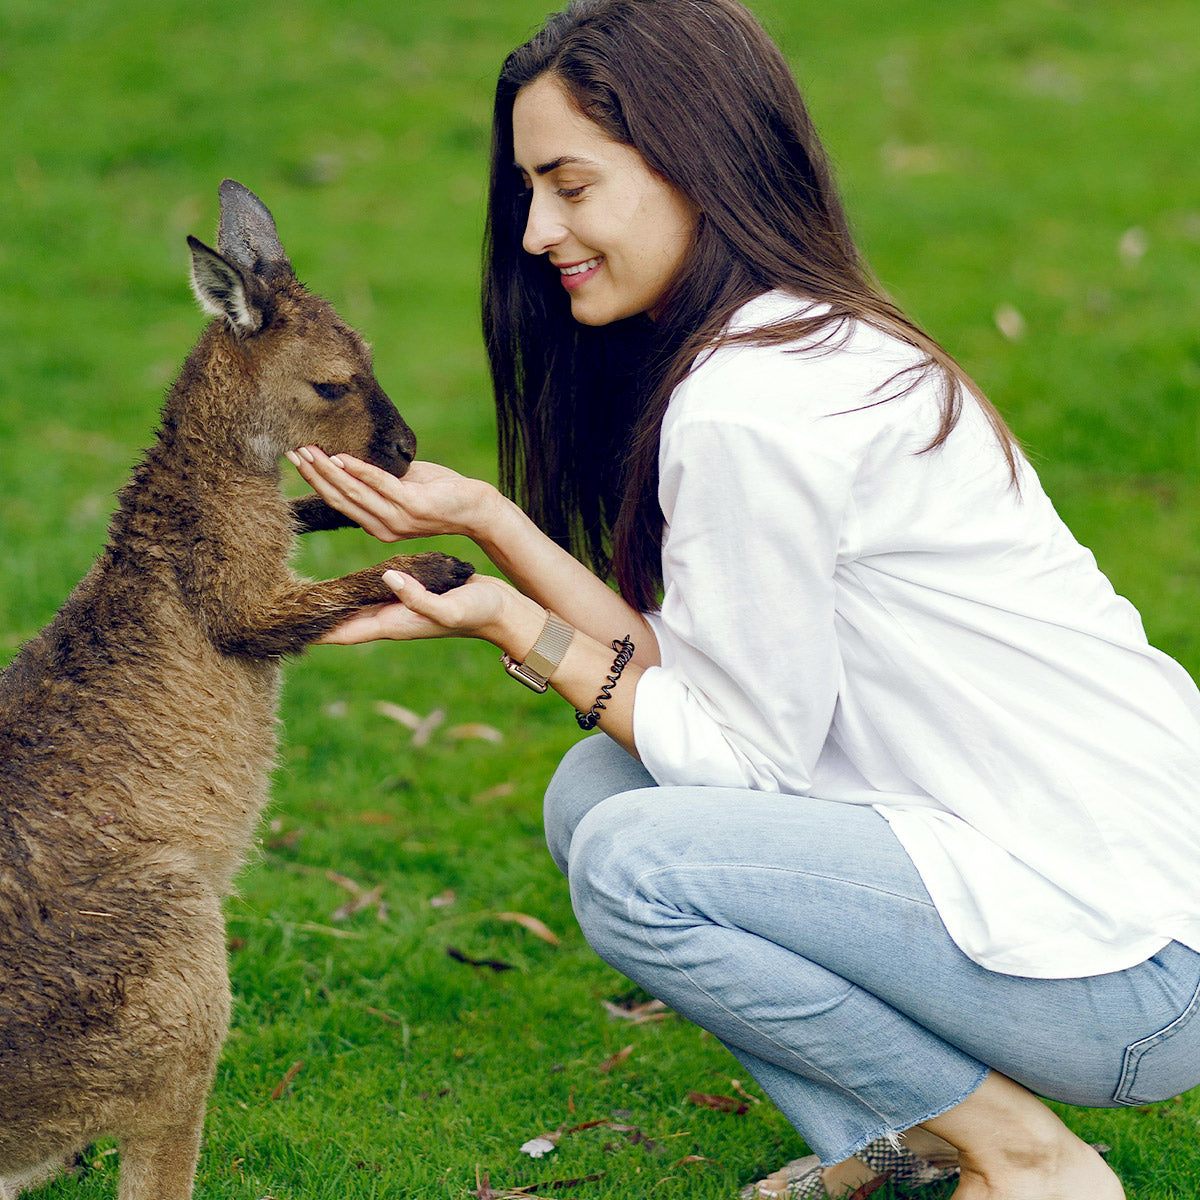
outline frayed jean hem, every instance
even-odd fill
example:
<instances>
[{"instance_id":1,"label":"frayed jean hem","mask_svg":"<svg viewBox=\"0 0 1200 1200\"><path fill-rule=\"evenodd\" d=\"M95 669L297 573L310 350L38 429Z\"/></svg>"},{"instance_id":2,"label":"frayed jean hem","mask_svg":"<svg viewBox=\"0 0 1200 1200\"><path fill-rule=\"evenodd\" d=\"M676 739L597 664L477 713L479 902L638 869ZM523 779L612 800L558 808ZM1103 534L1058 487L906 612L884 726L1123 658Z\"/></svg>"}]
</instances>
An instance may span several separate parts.
<instances>
[{"instance_id":1,"label":"frayed jean hem","mask_svg":"<svg viewBox=\"0 0 1200 1200\"><path fill-rule=\"evenodd\" d=\"M831 1167L854 1156L866 1147L881 1138L887 1138L895 1148L900 1148L904 1134L915 1127L936 1119L960 1105L976 1092L991 1072L991 1068L982 1065L977 1080L953 1101L926 1113L922 1116L902 1123L902 1127L882 1126L871 1133L858 1139L849 1150L837 1152L837 1156L831 1157L818 1153L821 1167Z\"/></svg>"}]
</instances>

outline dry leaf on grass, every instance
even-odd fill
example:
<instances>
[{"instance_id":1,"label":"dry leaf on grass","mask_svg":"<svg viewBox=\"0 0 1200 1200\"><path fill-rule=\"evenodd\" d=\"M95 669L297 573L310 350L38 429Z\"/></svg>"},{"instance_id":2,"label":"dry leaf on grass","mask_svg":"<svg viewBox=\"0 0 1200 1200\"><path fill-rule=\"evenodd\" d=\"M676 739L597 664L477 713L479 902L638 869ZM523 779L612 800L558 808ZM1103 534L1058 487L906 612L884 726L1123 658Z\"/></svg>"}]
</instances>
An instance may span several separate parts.
<instances>
[{"instance_id":1,"label":"dry leaf on grass","mask_svg":"<svg viewBox=\"0 0 1200 1200\"><path fill-rule=\"evenodd\" d=\"M492 959L478 959L470 957L456 947L446 946L446 954L454 960L476 968L486 968L496 972L502 972L514 969L513 965L500 960Z\"/></svg>"},{"instance_id":2,"label":"dry leaf on grass","mask_svg":"<svg viewBox=\"0 0 1200 1200\"><path fill-rule=\"evenodd\" d=\"M446 889L440 893L430 898L429 903L432 908L443 908L452 906L457 901L456 892L452 889Z\"/></svg>"},{"instance_id":3,"label":"dry leaf on grass","mask_svg":"<svg viewBox=\"0 0 1200 1200\"><path fill-rule=\"evenodd\" d=\"M551 1132L542 1134L521 1146L521 1151L535 1157L540 1157L557 1146L563 1137L586 1130L601 1127L616 1134L624 1134L624 1141L629 1145L639 1145L649 1154L661 1154L665 1149L646 1136L639 1127L615 1122L612 1118L599 1118L567 1126L562 1126ZM583 1180L555 1181L550 1184L531 1185L534 1190L547 1190L560 1186L570 1186ZM604 1143L603 1150L607 1153L615 1153L620 1147L616 1142ZM623 1051L617 1058L625 1057Z\"/></svg>"},{"instance_id":4,"label":"dry leaf on grass","mask_svg":"<svg viewBox=\"0 0 1200 1200\"><path fill-rule=\"evenodd\" d=\"M495 919L518 924L544 941L555 946L560 944L559 938L539 919L528 914L517 912L501 912L494 914Z\"/></svg>"},{"instance_id":5,"label":"dry leaf on grass","mask_svg":"<svg viewBox=\"0 0 1200 1200\"><path fill-rule=\"evenodd\" d=\"M729 1082L732 1089L749 1102L758 1105L762 1103L761 1099L747 1092L738 1080L734 1079Z\"/></svg>"},{"instance_id":6,"label":"dry leaf on grass","mask_svg":"<svg viewBox=\"0 0 1200 1200\"><path fill-rule=\"evenodd\" d=\"M445 719L445 712L439 708L424 717L410 709L387 701L378 701L374 706L375 711L379 714L395 721L413 731L412 744L418 748L427 744L433 732Z\"/></svg>"},{"instance_id":7,"label":"dry leaf on grass","mask_svg":"<svg viewBox=\"0 0 1200 1200\"><path fill-rule=\"evenodd\" d=\"M865 1200L885 1185L890 1178L890 1174L884 1174L861 1185L849 1195L848 1200Z\"/></svg>"},{"instance_id":8,"label":"dry leaf on grass","mask_svg":"<svg viewBox=\"0 0 1200 1200\"><path fill-rule=\"evenodd\" d=\"M425 746L429 741L434 731L445 720L445 714L441 709L432 711L414 732L412 738L412 745L419 748Z\"/></svg>"},{"instance_id":9,"label":"dry leaf on grass","mask_svg":"<svg viewBox=\"0 0 1200 1200\"><path fill-rule=\"evenodd\" d=\"M610 1071L616 1066L628 1059L633 1051L633 1044L627 1046L609 1058L598 1064L596 1070L606 1073Z\"/></svg>"},{"instance_id":10,"label":"dry leaf on grass","mask_svg":"<svg viewBox=\"0 0 1200 1200\"><path fill-rule=\"evenodd\" d=\"M335 922L344 921L365 908L376 907L378 920L386 919L387 908L382 899L383 885L368 889L353 879L332 870L326 870L325 875L326 879L350 893L353 898L334 911L330 919Z\"/></svg>"},{"instance_id":11,"label":"dry leaf on grass","mask_svg":"<svg viewBox=\"0 0 1200 1200\"><path fill-rule=\"evenodd\" d=\"M293 849L303 836L303 830L296 828L272 837L266 841L267 850Z\"/></svg>"},{"instance_id":12,"label":"dry leaf on grass","mask_svg":"<svg viewBox=\"0 0 1200 1200\"><path fill-rule=\"evenodd\" d=\"M403 1021L383 1011L370 1006L364 1006L364 1011L388 1023L403 1027L404 1023Z\"/></svg>"},{"instance_id":13,"label":"dry leaf on grass","mask_svg":"<svg viewBox=\"0 0 1200 1200\"><path fill-rule=\"evenodd\" d=\"M409 729L414 730L420 727L424 719L414 711L393 703L385 701L377 701L373 709L379 714L397 722Z\"/></svg>"},{"instance_id":14,"label":"dry leaf on grass","mask_svg":"<svg viewBox=\"0 0 1200 1200\"><path fill-rule=\"evenodd\" d=\"M349 900L331 914L331 920L335 922L347 920L351 916L366 908L376 907L381 920L386 910L382 902L383 885L380 885L368 891L363 892Z\"/></svg>"},{"instance_id":15,"label":"dry leaf on grass","mask_svg":"<svg viewBox=\"0 0 1200 1200\"><path fill-rule=\"evenodd\" d=\"M511 782L502 782L478 793L471 797L472 802L485 803L511 795L516 789L516 785Z\"/></svg>"},{"instance_id":16,"label":"dry leaf on grass","mask_svg":"<svg viewBox=\"0 0 1200 1200\"><path fill-rule=\"evenodd\" d=\"M638 1024L661 1020L670 1014L667 1006L661 1001L656 999L647 1002L634 1005L624 1006L608 1001L602 1001L602 1005L612 1018L626 1020L633 1024Z\"/></svg>"},{"instance_id":17,"label":"dry leaf on grass","mask_svg":"<svg viewBox=\"0 0 1200 1200\"><path fill-rule=\"evenodd\" d=\"M476 1164L476 1186L474 1194L475 1200L547 1200L540 1193L575 1187L581 1184L598 1181L604 1177L603 1172L575 1178L542 1182L515 1189L502 1188L498 1190L492 1188L488 1172ZM558 1200L571 1200L564 1196Z\"/></svg>"},{"instance_id":18,"label":"dry leaf on grass","mask_svg":"<svg viewBox=\"0 0 1200 1200\"><path fill-rule=\"evenodd\" d=\"M303 1066L303 1060L299 1060L291 1065L269 1096L270 1101L276 1101L280 1099L291 1082L301 1070Z\"/></svg>"},{"instance_id":19,"label":"dry leaf on grass","mask_svg":"<svg viewBox=\"0 0 1200 1200\"><path fill-rule=\"evenodd\" d=\"M686 1094L688 1101L696 1105L734 1114L735 1115L744 1115L750 1107L746 1102L732 1097L690 1091Z\"/></svg>"},{"instance_id":20,"label":"dry leaf on grass","mask_svg":"<svg viewBox=\"0 0 1200 1200\"><path fill-rule=\"evenodd\" d=\"M449 728L445 731L448 738L455 740L481 740L496 744L503 743L504 735L497 729L487 724L476 722L457 725Z\"/></svg>"},{"instance_id":21,"label":"dry leaf on grass","mask_svg":"<svg viewBox=\"0 0 1200 1200\"><path fill-rule=\"evenodd\" d=\"M554 1150L557 1145L557 1135L541 1135L526 1142L519 1147L519 1152L534 1158L540 1158Z\"/></svg>"},{"instance_id":22,"label":"dry leaf on grass","mask_svg":"<svg viewBox=\"0 0 1200 1200\"><path fill-rule=\"evenodd\" d=\"M626 1142L631 1145L640 1145L645 1152L651 1154L663 1154L664 1148L658 1143L647 1137L639 1127L630 1125L612 1124L611 1128L613 1132L624 1134ZM614 1153L618 1148L614 1143L606 1143L603 1148L606 1152Z\"/></svg>"},{"instance_id":23,"label":"dry leaf on grass","mask_svg":"<svg viewBox=\"0 0 1200 1200\"><path fill-rule=\"evenodd\" d=\"M496 1194L492 1189L490 1185L490 1180L487 1170L481 1171L480 1165L476 1164L476 1188L475 1192L476 1200L496 1200Z\"/></svg>"}]
</instances>

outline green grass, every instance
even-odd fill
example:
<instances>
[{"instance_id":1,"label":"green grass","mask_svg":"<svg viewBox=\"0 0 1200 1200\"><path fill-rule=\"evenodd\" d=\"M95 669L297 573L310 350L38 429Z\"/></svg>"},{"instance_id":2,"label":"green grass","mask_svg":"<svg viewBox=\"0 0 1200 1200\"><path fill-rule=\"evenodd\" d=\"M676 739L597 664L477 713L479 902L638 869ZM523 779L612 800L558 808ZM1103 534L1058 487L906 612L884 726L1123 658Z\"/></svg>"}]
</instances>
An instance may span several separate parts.
<instances>
[{"instance_id":1,"label":"green grass","mask_svg":"<svg viewBox=\"0 0 1200 1200\"><path fill-rule=\"evenodd\" d=\"M211 1103L197 1195L253 1200L468 1197L484 1169L497 1189L598 1175L601 1179L539 1193L582 1200L715 1200L805 1148L767 1103L736 1116L688 1104L688 1091L731 1094L738 1067L702 1032L674 1018L636 1026L608 1018L601 1002L627 996L630 985L596 960L575 929L564 886L540 844L540 788L575 732L566 708L513 686L486 647L450 644L316 650L291 668L283 706L285 741L262 846L229 908L236 1018ZM490 91L499 60L544 14L531 0L349 0L345 3L7 0L0 8L0 181L0 662L50 617L101 545L113 494L152 427L161 395L202 324L185 285L185 234L212 236L218 180L232 174L267 199L298 271L374 341L379 376L421 438L423 455L480 475L493 472L493 424L478 329L477 268ZM795 65L838 166L855 226L880 278L983 383L1029 449L1061 511L1144 618L1153 641L1200 672L1200 331L1199 10L1192 0L960 0L847 0L837 5L765 0L758 10ZM1066 1113L1081 1134L1113 1145L1112 1161L1137 1200L1189 1200L1200 1191L1200 1100L1145 1110ZM383 557L367 538L346 532L311 540L301 567L327 576ZM116 1159L99 1147L86 1180L48 1186L44 1195L113 1196ZM447 716L424 748L374 707L381 700ZM644 1135L600 1125L564 1136L554 1154L536 1162L518 1150L533 1135L604 1118ZM333 921L350 894L327 871L381 890L386 905ZM554 947L496 913L534 914L561 937ZM502 742L450 739L446 730L473 721L498 728ZM446 947L513 965L501 974L450 959ZM1024 335L1004 337L994 316L1001 305L1022 315ZM302 1064L277 1100L270 1097L294 1063ZM600 1064L629 1045L632 1051L608 1072Z\"/></svg>"}]
</instances>

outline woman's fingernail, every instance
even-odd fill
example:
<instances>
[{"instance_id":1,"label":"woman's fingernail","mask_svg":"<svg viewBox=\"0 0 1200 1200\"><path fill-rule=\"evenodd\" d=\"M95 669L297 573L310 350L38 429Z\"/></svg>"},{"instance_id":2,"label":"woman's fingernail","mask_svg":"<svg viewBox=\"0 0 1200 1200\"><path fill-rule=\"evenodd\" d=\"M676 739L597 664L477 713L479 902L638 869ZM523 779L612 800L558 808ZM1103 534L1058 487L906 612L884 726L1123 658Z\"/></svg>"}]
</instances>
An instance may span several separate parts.
<instances>
[{"instance_id":1,"label":"woman's fingernail","mask_svg":"<svg viewBox=\"0 0 1200 1200\"><path fill-rule=\"evenodd\" d=\"M301 447L297 453L306 461L310 463L316 462L312 452L306 447Z\"/></svg>"},{"instance_id":2,"label":"woman's fingernail","mask_svg":"<svg viewBox=\"0 0 1200 1200\"><path fill-rule=\"evenodd\" d=\"M301 460L297 452L295 451L289 450L285 452L285 457L294 465L298 466Z\"/></svg>"},{"instance_id":3,"label":"woman's fingernail","mask_svg":"<svg viewBox=\"0 0 1200 1200\"><path fill-rule=\"evenodd\" d=\"M345 469L345 465L342 459L337 456L333 456L330 461L337 467L340 469Z\"/></svg>"},{"instance_id":4,"label":"woman's fingernail","mask_svg":"<svg viewBox=\"0 0 1200 1200\"><path fill-rule=\"evenodd\" d=\"M383 572L382 577L383 581L396 592L403 590L404 584L404 577L400 572L394 569L390 569Z\"/></svg>"}]
</instances>

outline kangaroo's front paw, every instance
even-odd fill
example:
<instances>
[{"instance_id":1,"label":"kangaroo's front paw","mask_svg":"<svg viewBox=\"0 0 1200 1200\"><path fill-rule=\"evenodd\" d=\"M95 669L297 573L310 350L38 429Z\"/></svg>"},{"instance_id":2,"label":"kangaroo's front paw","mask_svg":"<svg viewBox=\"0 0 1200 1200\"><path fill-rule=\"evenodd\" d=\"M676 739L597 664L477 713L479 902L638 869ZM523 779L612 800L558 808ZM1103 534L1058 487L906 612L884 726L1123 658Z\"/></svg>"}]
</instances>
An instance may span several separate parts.
<instances>
[{"instance_id":1,"label":"kangaroo's front paw","mask_svg":"<svg viewBox=\"0 0 1200 1200\"><path fill-rule=\"evenodd\" d=\"M475 568L471 564L439 552L426 552L416 555L396 556L381 565L386 569L396 569L409 573L433 593L443 593L464 583L474 572Z\"/></svg>"}]
</instances>

